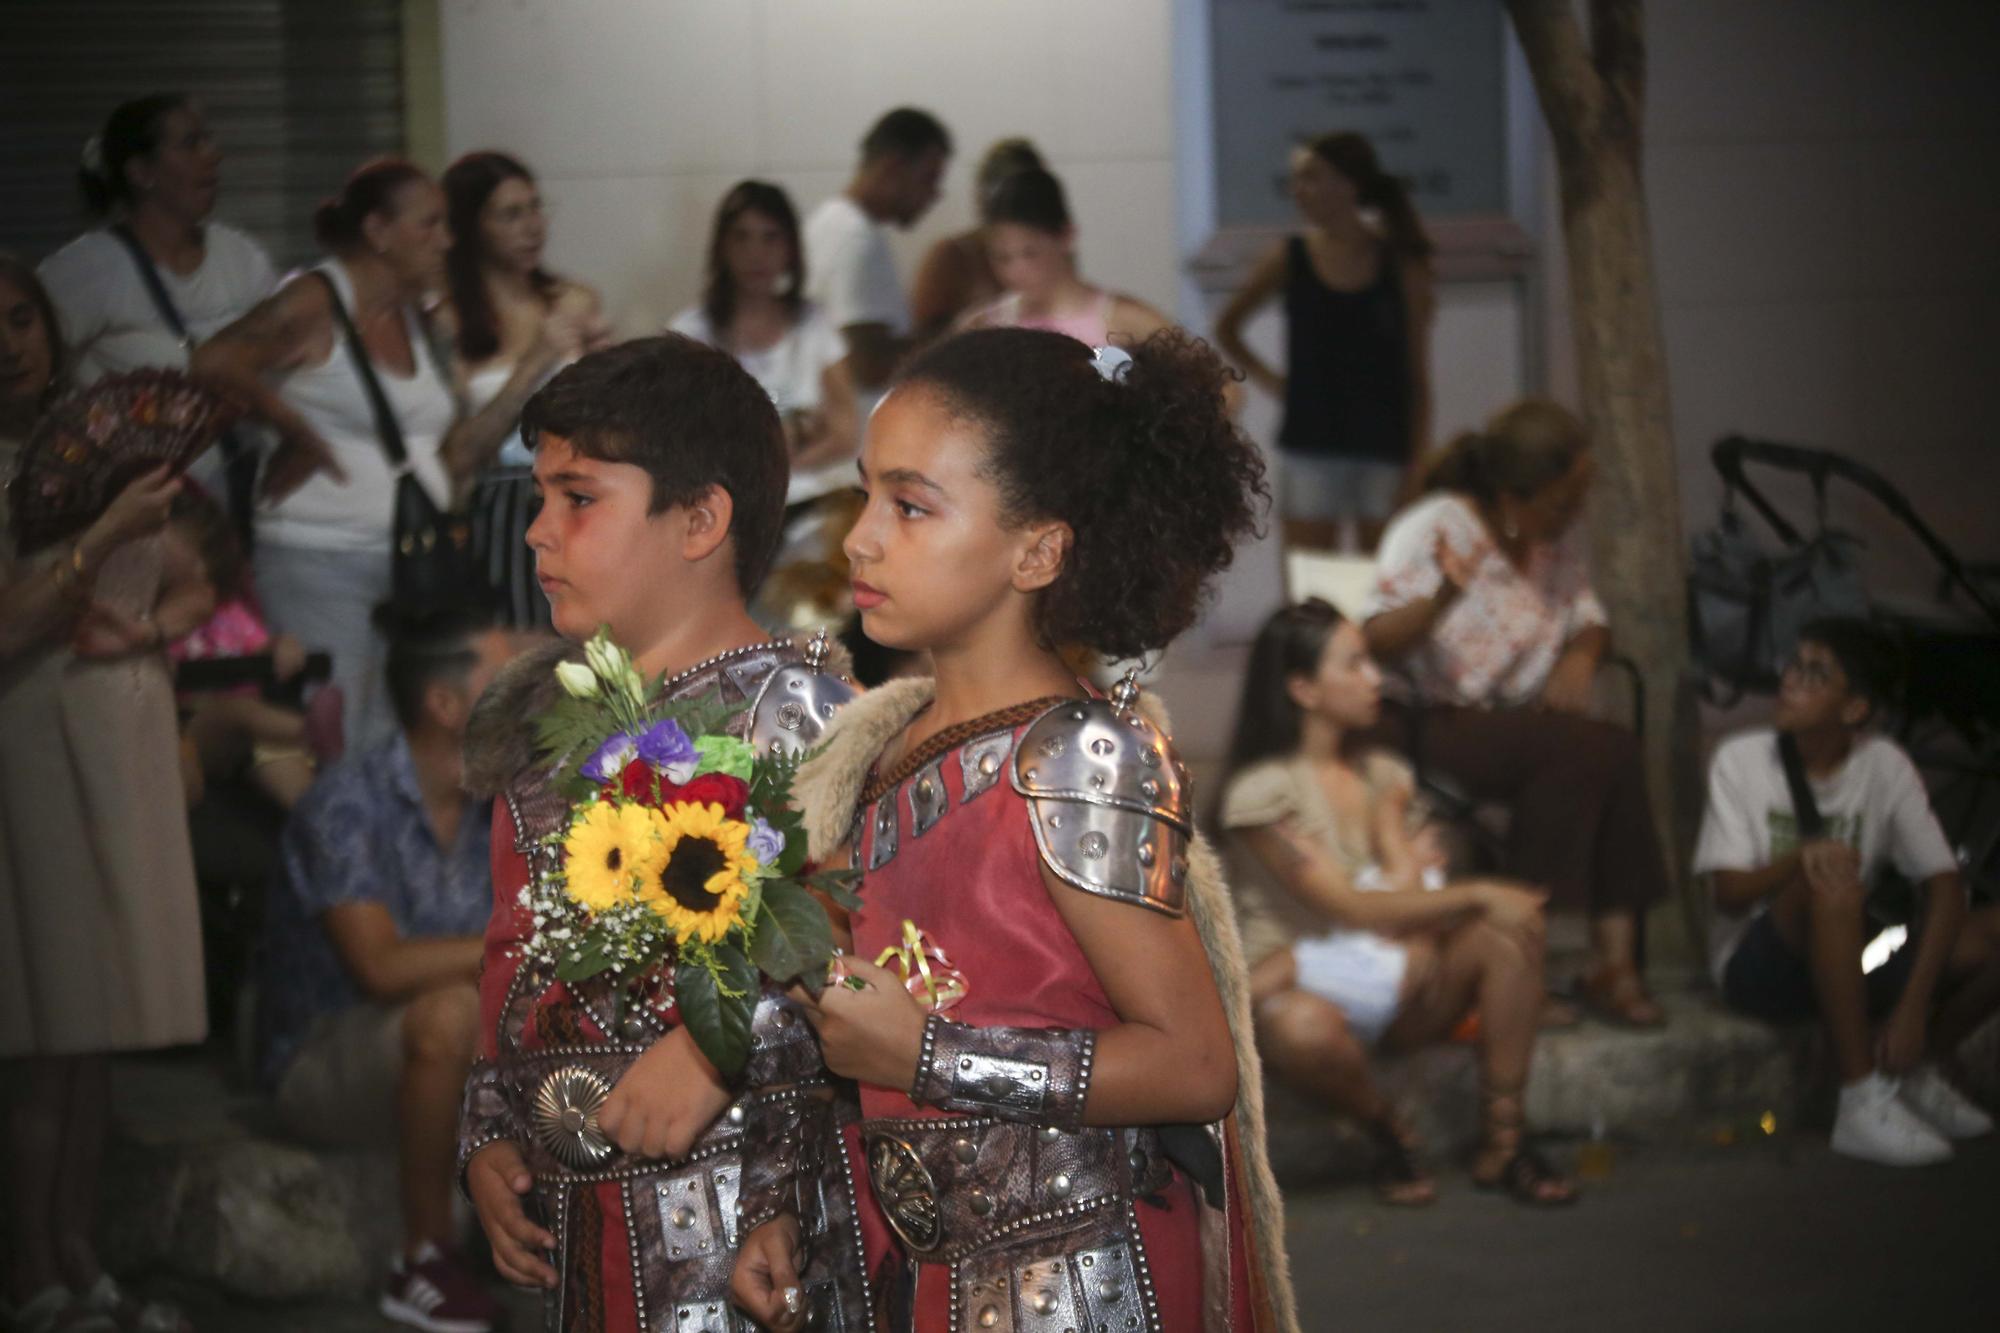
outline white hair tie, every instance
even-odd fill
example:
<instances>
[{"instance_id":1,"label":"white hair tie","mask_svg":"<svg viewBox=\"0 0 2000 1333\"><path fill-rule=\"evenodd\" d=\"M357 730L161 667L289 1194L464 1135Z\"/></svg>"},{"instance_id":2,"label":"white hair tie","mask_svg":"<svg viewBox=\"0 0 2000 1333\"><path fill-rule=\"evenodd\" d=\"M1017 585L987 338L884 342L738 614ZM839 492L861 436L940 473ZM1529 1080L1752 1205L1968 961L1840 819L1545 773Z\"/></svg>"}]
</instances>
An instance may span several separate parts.
<instances>
[{"instance_id":1,"label":"white hair tie","mask_svg":"<svg viewBox=\"0 0 2000 1333\"><path fill-rule=\"evenodd\" d=\"M101 137L92 136L86 139L82 152L81 165L84 170L95 176L105 175L105 165Z\"/></svg>"},{"instance_id":2,"label":"white hair tie","mask_svg":"<svg viewBox=\"0 0 2000 1333\"><path fill-rule=\"evenodd\" d=\"M1104 380L1111 383L1122 383L1129 375L1134 359L1125 349L1110 345L1093 348L1092 366Z\"/></svg>"}]
</instances>

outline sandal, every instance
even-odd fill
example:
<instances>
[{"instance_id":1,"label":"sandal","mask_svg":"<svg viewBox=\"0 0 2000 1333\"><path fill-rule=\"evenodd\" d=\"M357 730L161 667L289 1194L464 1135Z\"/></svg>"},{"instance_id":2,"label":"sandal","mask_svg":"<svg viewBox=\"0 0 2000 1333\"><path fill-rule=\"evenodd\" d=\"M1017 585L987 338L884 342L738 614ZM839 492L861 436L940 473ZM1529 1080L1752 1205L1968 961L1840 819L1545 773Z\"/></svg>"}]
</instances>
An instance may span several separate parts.
<instances>
[{"instance_id":1,"label":"sandal","mask_svg":"<svg viewBox=\"0 0 2000 1333\"><path fill-rule=\"evenodd\" d=\"M1373 1173L1374 1186L1378 1199L1385 1204L1398 1207L1426 1207L1436 1201L1435 1182L1422 1165L1414 1133L1400 1117L1392 1115L1388 1120L1367 1127L1367 1132L1376 1145L1378 1154Z\"/></svg>"},{"instance_id":2,"label":"sandal","mask_svg":"<svg viewBox=\"0 0 2000 1333\"><path fill-rule=\"evenodd\" d=\"M1476 1161L1470 1176L1475 1187L1482 1191L1503 1192L1522 1205L1540 1208L1565 1207L1577 1202L1577 1190L1526 1142L1524 1095L1520 1087L1487 1090L1483 1098L1487 1131L1481 1157L1504 1155L1497 1170L1482 1171Z\"/></svg>"},{"instance_id":3,"label":"sandal","mask_svg":"<svg viewBox=\"0 0 2000 1333\"><path fill-rule=\"evenodd\" d=\"M1615 1025L1638 1029L1658 1028L1665 1024L1665 1012L1646 990L1643 982L1635 969L1625 964L1607 964L1578 979L1576 997L1596 1016Z\"/></svg>"},{"instance_id":4,"label":"sandal","mask_svg":"<svg viewBox=\"0 0 2000 1333\"><path fill-rule=\"evenodd\" d=\"M1575 1204L1579 1197L1577 1191L1533 1148L1521 1144L1506 1160L1497 1175L1489 1179L1473 1175L1475 1188L1485 1191L1504 1191L1510 1198L1526 1206L1542 1208L1566 1207Z\"/></svg>"}]
</instances>

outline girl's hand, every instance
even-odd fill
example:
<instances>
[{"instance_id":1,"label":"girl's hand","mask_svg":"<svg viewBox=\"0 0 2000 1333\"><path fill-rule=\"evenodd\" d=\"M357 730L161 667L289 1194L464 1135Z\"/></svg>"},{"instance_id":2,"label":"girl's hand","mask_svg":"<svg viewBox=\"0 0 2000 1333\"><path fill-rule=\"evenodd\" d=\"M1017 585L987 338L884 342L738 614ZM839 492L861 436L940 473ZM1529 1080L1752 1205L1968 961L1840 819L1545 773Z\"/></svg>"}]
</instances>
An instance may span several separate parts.
<instances>
[{"instance_id":1,"label":"girl's hand","mask_svg":"<svg viewBox=\"0 0 2000 1333\"><path fill-rule=\"evenodd\" d=\"M144 473L127 484L86 532L83 541L99 557L133 539L159 531L167 521L171 504L182 488L182 482L164 465Z\"/></svg>"},{"instance_id":2,"label":"girl's hand","mask_svg":"<svg viewBox=\"0 0 2000 1333\"><path fill-rule=\"evenodd\" d=\"M895 973L851 955L840 960L852 981L837 981L827 986L816 1001L800 987L792 989L817 1031L828 1067L841 1076L896 1090L908 1089L914 1081L927 1014Z\"/></svg>"},{"instance_id":3,"label":"girl's hand","mask_svg":"<svg viewBox=\"0 0 2000 1333\"><path fill-rule=\"evenodd\" d=\"M1516 885L1488 882L1475 886L1476 898L1487 921L1505 933L1524 939L1531 937L1540 931L1547 892Z\"/></svg>"},{"instance_id":4,"label":"girl's hand","mask_svg":"<svg viewBox=\"0 0 2000 1333\"><path fill-rule=\"evenodd\" d=\"M1455 599L1471 582L1484 558L1485 550L1483 543L1463 555L1454 548L1444 534L1439 533L1434 544L1434 559L1443 580L1437 595L1445 599Z\"/></svg>"},{"instance_id":5,"label":"girl's hand","mask_svg":"<svg viewBox=\"0 0 2000 1333\"><path fill-rule=\"evenodd\" d=\"M731 1280L732 1301L762 1327L786 1333L805 1326L806 1312L799 1272L806 1260L797 1218L783 1213L753 1230L743 1239Z\"/></svg>"}]
</instances>

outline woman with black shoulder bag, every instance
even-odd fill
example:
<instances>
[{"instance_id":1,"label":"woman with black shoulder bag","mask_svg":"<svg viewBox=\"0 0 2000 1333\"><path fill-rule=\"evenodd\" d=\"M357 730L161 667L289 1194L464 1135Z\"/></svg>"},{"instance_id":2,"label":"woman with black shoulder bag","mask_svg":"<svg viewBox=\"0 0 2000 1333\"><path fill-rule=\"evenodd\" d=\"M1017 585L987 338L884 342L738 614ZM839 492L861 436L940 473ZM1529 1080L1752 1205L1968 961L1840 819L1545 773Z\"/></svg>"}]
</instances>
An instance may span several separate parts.
<instances>
[{"instance_id":1,"label":"woman with black shoulder bag","mask_svg":"<svg viewBox=\"0 0 2000 1333\"><path fill-rule=\"evenodd\" d=\"M333 655L333 683L343 691L345 744L362 749L392 736L396 723L382 677L386 647L371 618L380 603L459 601L476 593L468 552L469 526L455 508L471 476L511 429L533 384L509 386L477 413L463 413L452 373L433 345L421 303L441 288L448 238L442 193L422 170L399 159L380 159L360 167L315 214L316 234L329 259L290 278L275 295L201 347L193 370L229 385L253 402L282 438L264 473L256 524L255 574L271 628Z\"/></svg>"}]
</instances>

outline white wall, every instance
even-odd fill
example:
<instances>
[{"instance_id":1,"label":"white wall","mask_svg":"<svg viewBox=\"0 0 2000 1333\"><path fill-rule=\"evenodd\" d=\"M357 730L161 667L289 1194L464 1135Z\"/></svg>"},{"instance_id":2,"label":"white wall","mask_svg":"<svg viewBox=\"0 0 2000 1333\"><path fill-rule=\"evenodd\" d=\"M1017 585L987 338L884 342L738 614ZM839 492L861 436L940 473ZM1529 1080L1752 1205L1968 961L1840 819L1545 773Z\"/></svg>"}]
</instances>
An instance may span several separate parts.
<instances>
[{"instance_id":1,"label":"white wall","mask_svg":"<svg viewBox=\"0 0 2000 1333\"><path fill-rule=\"evenodd\" d=\"M633 332L655 327L696 296L713 207L732 183L752 174L784 184L802 214L846 183L862 135L878 114L899 103L925 107L945 121L958 144L940 204L899 246L906 281L930 240L971 225L970 174L988 142L1022 133L1034 139L1066 182L1079 228L1083 271L1094 280L1170 306L1177 290L1168 9L1155 0L676 0L444 0L440 7L446 135L451 153L496 146L517 153L537 172L554 207L550 263L602 287L622 327Z\"/></svg>"},{"instance_id":2,"label":"white wall","mask_svg":"<svg viewBox=\"0 0 2000 1333\"><path fill-rule=\"evenodd\" d=\"M1649 81L1646 168L1686 520L1692 529L1711 522L1720 493L1706 454L1715 439L1732 431L1843 451L1882 470L1964 556L2000 557L2000 528L1991 519L1994 453L2000 446L2000 110L1990 64L2000 47L2000 7L1987 0L1819 0L1677 0L1648 6ZM1888 582L1919 586L1930 564L1872 509L1860 506L1833 515L1871 537L1870 564ZM1790 512L1811 513L1803 493Z\"/></svg>"}]
</instances>

